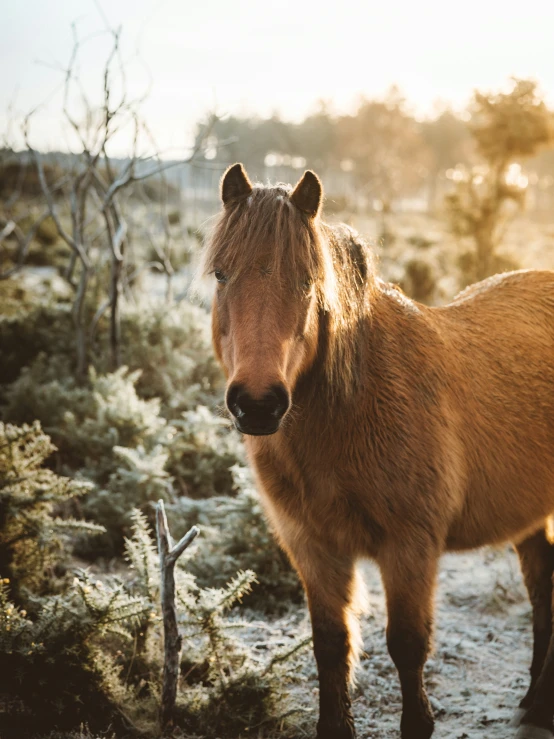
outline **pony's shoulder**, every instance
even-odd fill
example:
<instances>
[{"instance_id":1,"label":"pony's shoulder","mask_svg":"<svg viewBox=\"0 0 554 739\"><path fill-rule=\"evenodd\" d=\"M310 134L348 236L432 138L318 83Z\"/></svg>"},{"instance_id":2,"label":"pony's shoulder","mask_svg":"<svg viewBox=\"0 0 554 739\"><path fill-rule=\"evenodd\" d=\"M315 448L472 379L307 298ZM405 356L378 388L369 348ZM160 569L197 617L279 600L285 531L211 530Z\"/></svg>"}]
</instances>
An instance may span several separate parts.
<instances>
[{"instance_id":1,"label":"pony's shoulder","mask_svg":"<svg viewBox=\"0 0 554 739\"><path fill-rule=\"evenodd\" d=\"M409 313L416 314L420 314L422 307L421 305L406 295L400 287L396 284L384 281L380 278L376 278L376 286L380 295L388 299Z\"/></svg>"}]
</instances>

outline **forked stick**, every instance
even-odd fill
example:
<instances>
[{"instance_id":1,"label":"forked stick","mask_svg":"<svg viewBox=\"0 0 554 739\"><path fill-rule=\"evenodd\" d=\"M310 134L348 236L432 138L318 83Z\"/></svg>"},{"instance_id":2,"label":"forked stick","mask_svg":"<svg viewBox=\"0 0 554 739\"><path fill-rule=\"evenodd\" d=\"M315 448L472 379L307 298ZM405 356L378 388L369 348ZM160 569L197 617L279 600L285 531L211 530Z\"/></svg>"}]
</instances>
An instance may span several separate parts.
<instances>
[{"instance_id":1,"label":"forked stick","mask_svg":"<svg viewBox=\"0 0 554 739\"><path fill-rule=\"evenodd\" d=\"M156 507L157 538L160 561L161 581L161 600L163 619L164 641L164 658L163 681L161 708L161 723L163 729L173 724L175 704L176 699L182 641L178 628L175 600L175 586L174 569L177 560L192 542L199 532L199 527L193 526L178 543L174 545L169 530L163 500L159 500Z\"/></svg>"}]
</instances>

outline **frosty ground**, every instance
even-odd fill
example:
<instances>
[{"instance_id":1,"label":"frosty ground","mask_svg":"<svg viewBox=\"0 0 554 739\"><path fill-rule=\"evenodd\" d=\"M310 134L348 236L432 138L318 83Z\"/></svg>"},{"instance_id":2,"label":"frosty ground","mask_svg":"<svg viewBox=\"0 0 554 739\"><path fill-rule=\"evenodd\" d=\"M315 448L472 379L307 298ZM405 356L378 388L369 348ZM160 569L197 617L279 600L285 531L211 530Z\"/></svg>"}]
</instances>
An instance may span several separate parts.
<instances>
[{"instance_id":1,"label":"frosty ground","mask_svg":"<svg viewBox=\"0 0 554 739\"><path fill-rule=\"evenodd\" d=\"M508 724L527 688L532 642L530 607L522 581L517 556L510 548L498 550L487 549L469 553L448 555L443 558L438 585L435 650L426 667L426 682L437 719L434 737L441 739L507 739L516 733ZM397 673L386 649L385 636L386 615L383 592L377 568L371 563L362 565L370 596L370 614L363 619L364 649L353 694L353 707L359 739L398 739L401 703ZM305 715L299 720L298 737L313 736L317 717L317 682L313 657L309 652L305 658L305 681L301 681L295 691L299 700L313 716L313 727L310 733ZM310 628L304 610L270 624L259 623L261 631L270 627L272 639L280 634L285 637ZM262 638L260 648L266 648Z\"/></svg>"}]
</instances>

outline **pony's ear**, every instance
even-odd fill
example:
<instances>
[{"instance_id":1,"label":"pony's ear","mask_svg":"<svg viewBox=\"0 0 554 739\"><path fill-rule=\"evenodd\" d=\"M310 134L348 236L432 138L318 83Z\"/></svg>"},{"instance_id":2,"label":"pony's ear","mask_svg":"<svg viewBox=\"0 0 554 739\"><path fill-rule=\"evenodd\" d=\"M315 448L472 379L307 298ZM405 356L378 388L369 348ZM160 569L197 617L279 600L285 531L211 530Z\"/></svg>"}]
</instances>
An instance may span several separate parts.
<instances>
[{"instance_id":1,"label":"pony's ear","mask_svg":"<svg viewBox=\"0 0 554 739\"><path fill-rule=\"evenodd\" d=\"M247 197L252 191L252 185L241 163L236 163L228 168L224 174L221 181L221 197L225 206L234 200Z\"/></svg>"},{"instance_id":2,"label":"pony's ear","mask_svg":"<svg viewBox=\"0 0 554 739\"><path fill-rule=\"evenodd\" d=\"M317 215L321 206L323 195L323 188L320 180L314 172L307 170L297 184L290 197L291 201L302 211L313 217Z\"/></svg>"}]
</instances>

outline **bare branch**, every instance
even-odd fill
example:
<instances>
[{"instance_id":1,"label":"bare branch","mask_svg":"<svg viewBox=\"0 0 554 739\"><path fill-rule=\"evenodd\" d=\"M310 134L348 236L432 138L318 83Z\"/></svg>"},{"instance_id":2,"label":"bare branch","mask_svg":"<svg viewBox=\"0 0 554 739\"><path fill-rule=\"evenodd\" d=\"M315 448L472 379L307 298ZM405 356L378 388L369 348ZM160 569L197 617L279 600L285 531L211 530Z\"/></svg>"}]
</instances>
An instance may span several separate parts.
<instances>
[{"instance_id":1,"label":"bare branch","mask_svg":"<svg viewBox=\"0 0 554 739\"><path fill-rule=\"evenodd\" d=\"M10 268L3 272L0 272L0 280L7 279L12 276L23 267L28 251L30 245L42 223L50 216L48 211L40 216L29 230L24 236L19 227L14 221L9 221L0 234L0 244L8 236L13 233L18 242L18 248L16 258L16 263Z\"/></svg>"},{"instance_id":2,"label":"bare branch","mask_svg":"<svg viewBox=\"0 0 554 739\"><path fill-rule=\"evenodd\" d=\"M88 258L81 244L78 244L66 230L60 220L54 200L53 195L46 181L42 160L37 152L30 144L28 137L28 116L25 121L24 130L25 142L35 162L38 172L40 185L47 203L50 215L53 219L60 236L77 254L85 266L89 268L89 263Z\"/></svg>"},{"instance_id":3,"label":"bare branch","mask_svg":"<svg viewBox=\"0 0 554 739\"><path fill-rule=\"evenodd\" d=\"M196 537L198 535L199 531L198 527L194 526L185 534L177 544L173 546L168 556L168 561L176 561L184 552Z\"/></svg>"},{"instance_id":4,"label":"bare branch","mask_svg":"<svg viewBox=\"0 0 554 739\"><path fill-rule=\"evenodd\" d=\"M164 663L161 714L161 722L163 728L171 726L173 722L179 672L179 668L182 640L178 629L177 616L175 604L175 586L174 569L177 560L198 534L200 530L195 526L173 547L163 500L159 500L156 508L158 548L160 559L161 583L161 599L164 633Z\"/></svg>"},{"instance_id":5,"label":"bare branch","mask_svg":"<svg viewBox=\"0 0 554 739\"><path fill-rule=\"evenodd\" d=\"M9 220L4 227L0 233L0 244L15 230L16 226L15 221Z\"/></svg>"},{"instance_id":6,"label":"bare branch","mask_svg":"<svg viewBox=\"0 0 554 739\"><path fill-rule=\"evenodd\" d=\"M137 159L133 158L127 166L122 174L109 188L106 197L106 202L109 204L118 191L132 183L138 182L160 174L174 167L190 163L194 160L200 151L206 138L210 133L217 120L215 116L211 116L210 120L203 135L196 143L191 153L186 159L171 161L148 170L140 175L135 174L135 167Z\"/></svg>"}]
</instances>

